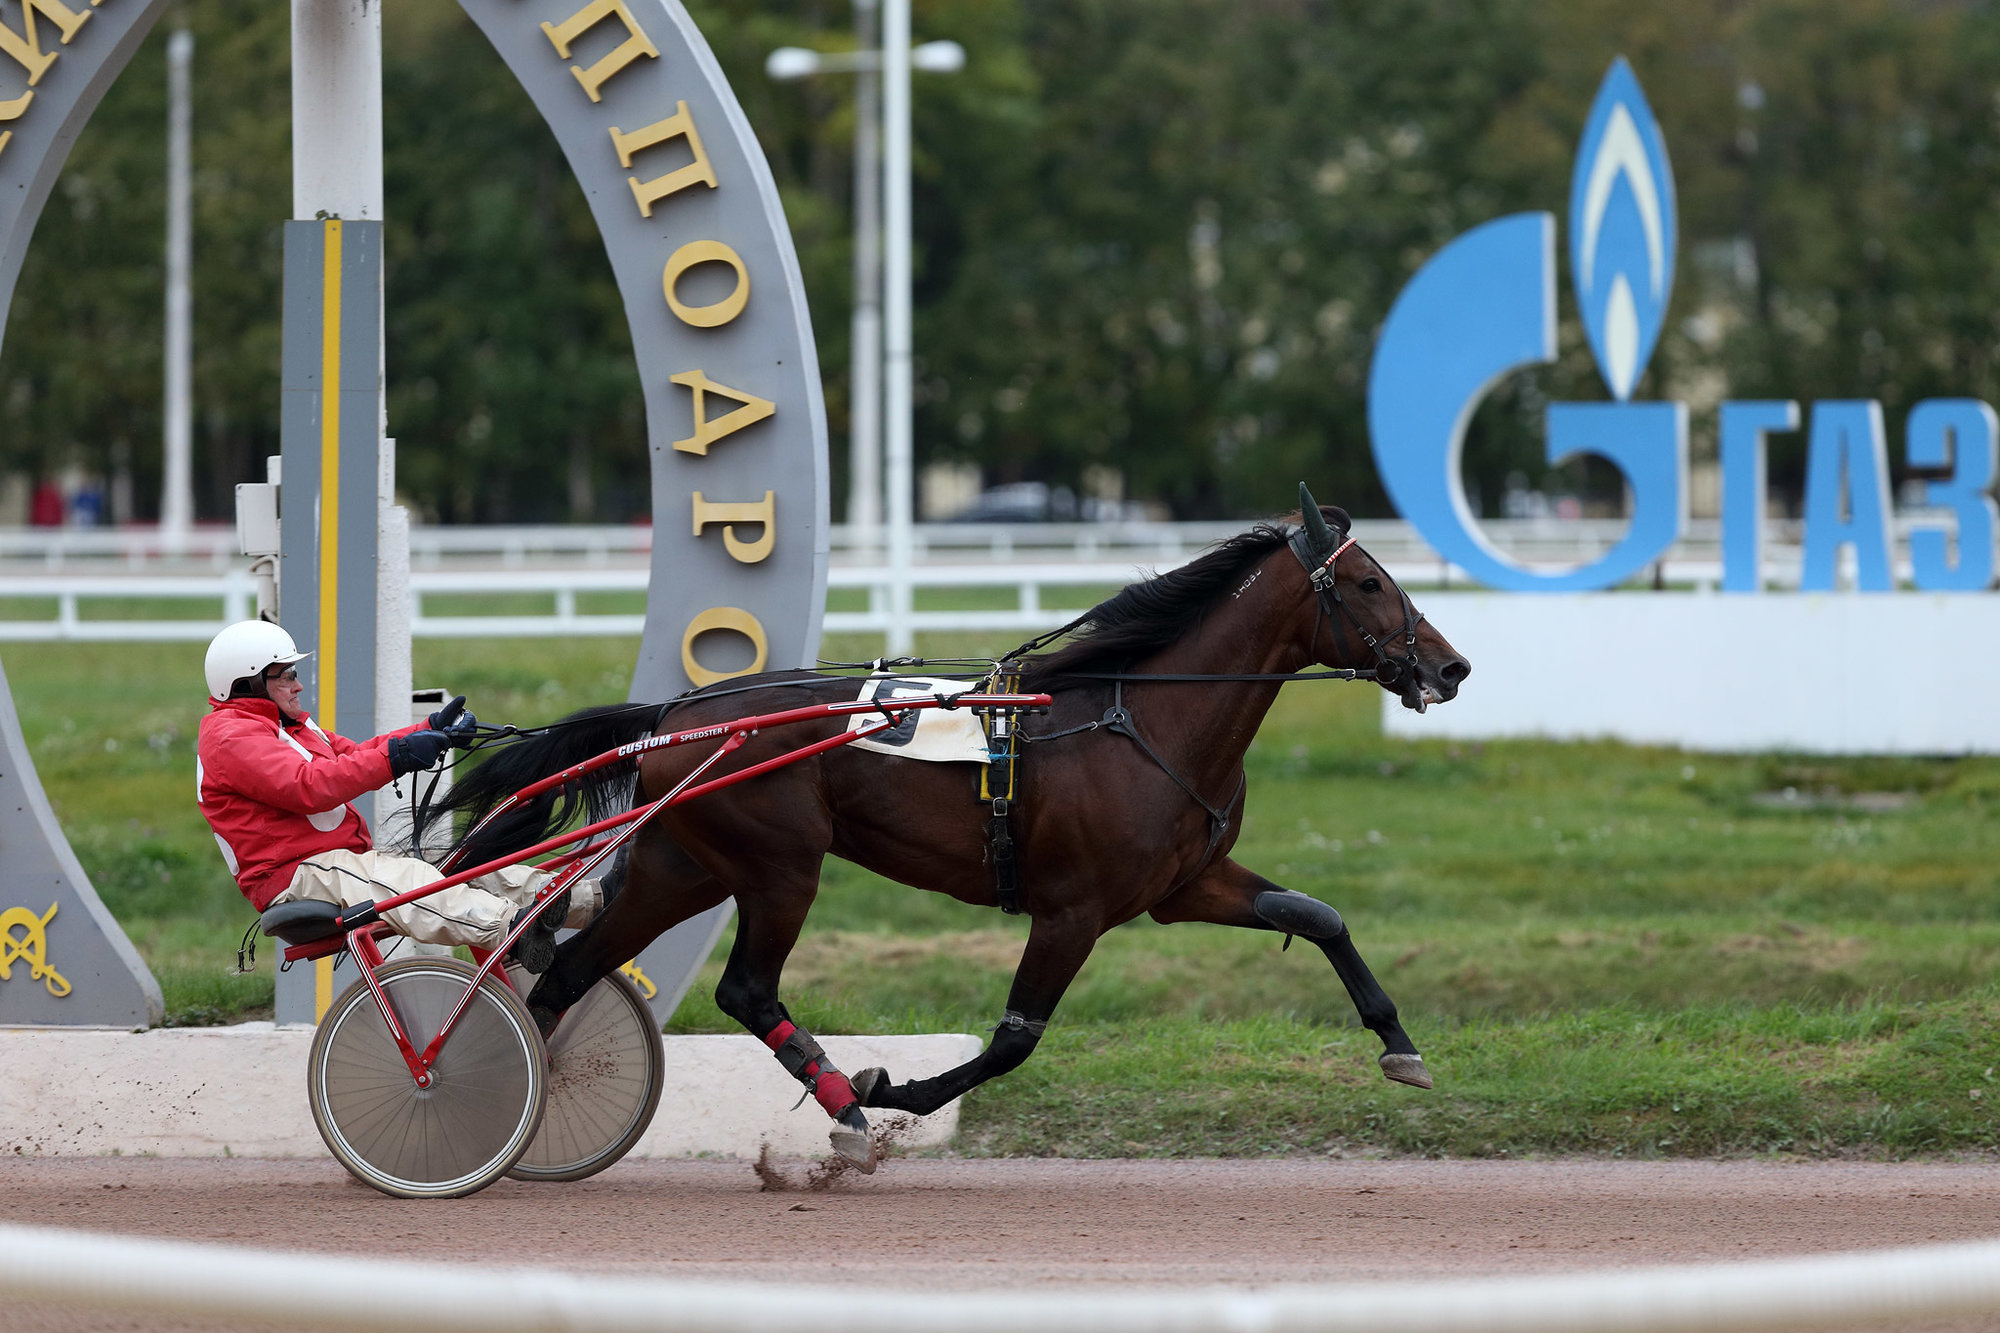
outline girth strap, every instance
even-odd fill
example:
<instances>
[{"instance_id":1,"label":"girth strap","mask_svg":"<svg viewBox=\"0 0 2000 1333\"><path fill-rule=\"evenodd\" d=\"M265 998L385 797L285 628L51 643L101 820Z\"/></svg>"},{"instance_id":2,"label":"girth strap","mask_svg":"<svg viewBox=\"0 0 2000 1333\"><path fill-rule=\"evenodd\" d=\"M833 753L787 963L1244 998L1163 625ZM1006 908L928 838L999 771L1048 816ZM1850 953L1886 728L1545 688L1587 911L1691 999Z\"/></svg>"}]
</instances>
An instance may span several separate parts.
<instances>
[{"instance_id":1,"label":"girth strap","mask_svg":"<svg viewBox=\"0 0 2000 1333\"><path fill-rule=\"evenodd\" d=\"M1007 915L1021 915L1019 865L1009 819L1010 801L1003 797L991 800L991 814L988 825L988 838L994 873L996 896L1000 909Z\"/></svg>"}]
</instances>

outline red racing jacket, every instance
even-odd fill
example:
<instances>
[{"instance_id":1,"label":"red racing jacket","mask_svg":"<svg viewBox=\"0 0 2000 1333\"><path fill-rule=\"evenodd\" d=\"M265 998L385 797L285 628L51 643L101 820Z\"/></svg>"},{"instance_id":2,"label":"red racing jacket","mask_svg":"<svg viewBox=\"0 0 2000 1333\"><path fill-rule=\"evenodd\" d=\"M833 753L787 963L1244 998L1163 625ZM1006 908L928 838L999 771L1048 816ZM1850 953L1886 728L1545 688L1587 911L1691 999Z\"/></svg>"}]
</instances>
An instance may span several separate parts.
<instances>
[{"instance_id":1,"label":"red racing jacket","mask_svg":"<svg viewBox=\"0 0 2000 1333\"><path fill-rule=\"evenodd\" d=\"M366 851L373 845L369 829L350 801L391 781L387 744L391 737L424 728L427 722L360 742L325 732L309 718L299 723L283 717L275 702L260 697L211 702L211 712L200 724L197 748L197 801L243 894L261 912L289 885L299 863L311 855L335 849Z\"/></svg>"}]
</instances>

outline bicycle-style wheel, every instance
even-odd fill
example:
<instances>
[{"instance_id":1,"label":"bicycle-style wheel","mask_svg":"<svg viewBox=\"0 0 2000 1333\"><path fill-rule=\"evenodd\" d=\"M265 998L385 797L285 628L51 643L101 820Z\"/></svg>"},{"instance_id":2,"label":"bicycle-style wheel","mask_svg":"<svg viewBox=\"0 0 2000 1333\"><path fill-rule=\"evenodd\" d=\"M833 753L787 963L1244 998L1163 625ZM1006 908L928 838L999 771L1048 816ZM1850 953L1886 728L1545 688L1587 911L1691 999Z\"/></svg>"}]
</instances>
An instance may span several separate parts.
<instances>
[{"instance_id":1,"label":"bicycle-style wheel","mask_svg":"<svg viewBox=\"0 0 2000 1333\"><path fill-rule=\"evenodd\" d=\"M657 1110L663 1085L664 1057L659 1027L637 987L622 974L613 973L601 979L564 1016L547 1043L550 1065L546 1111L538 1135L507 1174L528 1181L574 1181L596 1174L622 1158L641 1138ZM517 987L529 990L536 978L517 969L509 969Z\"/></svg>"},{"instance_id":2,"label":"bicycle-style wheel","mask_svg":"<svg viewBox=\"0 0 2000 1333\"><path fill-rule=\"evenodd\" d=\"M364 979L337 998L318 1027L309 1058L308 1091L315 1122L330 1151L355 1177L385 1193L408 1198L446 1198L470 1194L499 1179L530 1145L540 1124L546 1097L546 1054L538 1032L522 1001L500 979L489 976L477 989L432 1066L433 1086L418 1088ZM388 963L375 974L407 1036L420 1052L427 1046L473 981L477 970L452 958L424 957Z\"/></svg>"}]
</instances>

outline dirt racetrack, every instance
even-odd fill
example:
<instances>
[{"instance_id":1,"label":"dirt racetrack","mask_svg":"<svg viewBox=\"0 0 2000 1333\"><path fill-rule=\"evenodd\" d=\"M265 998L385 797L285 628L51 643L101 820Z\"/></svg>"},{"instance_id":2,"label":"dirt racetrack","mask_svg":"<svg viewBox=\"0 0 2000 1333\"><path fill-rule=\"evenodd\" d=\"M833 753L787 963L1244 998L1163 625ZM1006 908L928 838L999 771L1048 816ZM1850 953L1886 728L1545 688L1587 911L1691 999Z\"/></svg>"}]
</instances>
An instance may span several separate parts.
<instances>
[{"instance_id":1,"label":"dirt racetrack","mask_svg":"<svg viewBox=\"0 0 2000 1333\"><path fill-rule=\"evenodd\" d=\"M373 1249L405 1258L477 1264L519 1264L675 1278L942 1288L1067 1284L1268 1284L1456 1277L1764 1257L1978 1239L2000 1235L2000 1165L1695 1162L889 1160L875 1176L826 1179L813 1163L781 1163L761 1174L747 1162L630 1160L589 1181L562 1186L504 1182L465 1201L398 1202L350 1181L333 1161L102 1159L11 1160L0 1165L0 1221L356 1255ZM189 1325L16 1306L0 1305L0 1329L181 1329ZM2000 1329L2000 1320L1923 1327Z\"/></svg>"}]
</instances>

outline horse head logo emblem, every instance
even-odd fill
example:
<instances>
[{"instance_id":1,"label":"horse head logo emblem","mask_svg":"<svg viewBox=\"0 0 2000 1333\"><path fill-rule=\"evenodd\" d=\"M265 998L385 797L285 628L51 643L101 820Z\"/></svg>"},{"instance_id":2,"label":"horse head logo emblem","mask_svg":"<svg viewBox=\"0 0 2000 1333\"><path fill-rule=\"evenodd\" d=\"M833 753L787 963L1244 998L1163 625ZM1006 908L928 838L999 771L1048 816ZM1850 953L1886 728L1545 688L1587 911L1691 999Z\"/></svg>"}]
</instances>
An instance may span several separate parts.
<instances>
[{"instance_id":1,"label":"horse head logo emblem","mask_svg":"<svg viewBox=\"0 0 2000 1333\"><path fill-rule=\"evenodd\" d=\"M1657 123L1630 66L1619 57L1601 84L1578 149L1569 210L1570 258L1575 295L1594 357L1614 402L1548 405L1546 458L1552 467L1581 452L1604 456L1624 473L1634 501L1627 536L1595 562L1577 569L1551 572L1527 568L1506 557L1484 536L1464 494L1461 463L1465 432L1479 401L1508 373L1554 360L1556 353L1555 218L1549 213L1518 214L1483 224L1447 243L1408 283L1389 312L1370 372L1369 417L1372 450L1384 485L1399 510L1440 553L1489 586L1510 590L1567 591L1609 587L1637 572L1671 545L1685 526L1686 411L1681 404L1630 401L1655 348L1671 296L1678 240L1672 172Z\"/></svg>"}]
</instances>

